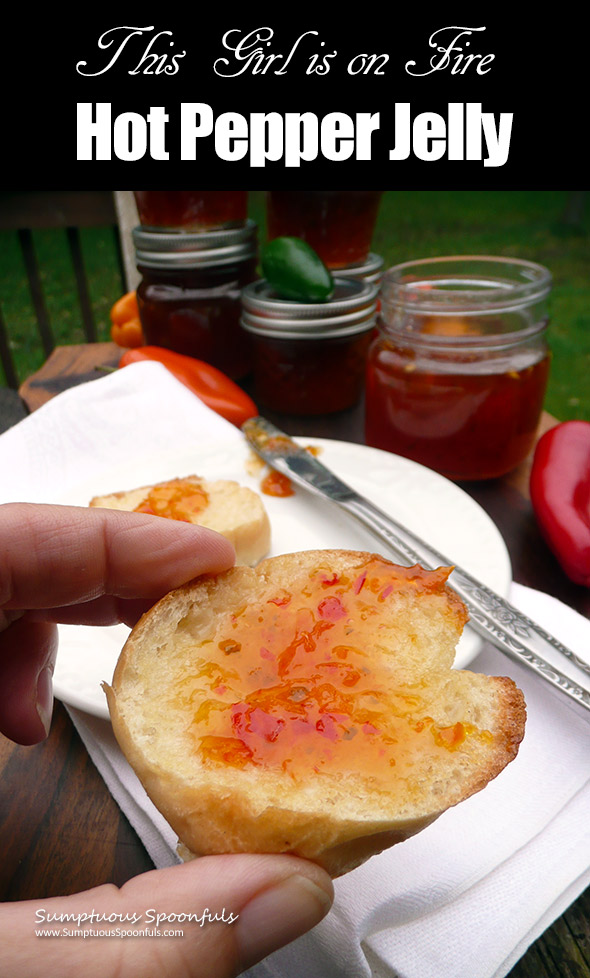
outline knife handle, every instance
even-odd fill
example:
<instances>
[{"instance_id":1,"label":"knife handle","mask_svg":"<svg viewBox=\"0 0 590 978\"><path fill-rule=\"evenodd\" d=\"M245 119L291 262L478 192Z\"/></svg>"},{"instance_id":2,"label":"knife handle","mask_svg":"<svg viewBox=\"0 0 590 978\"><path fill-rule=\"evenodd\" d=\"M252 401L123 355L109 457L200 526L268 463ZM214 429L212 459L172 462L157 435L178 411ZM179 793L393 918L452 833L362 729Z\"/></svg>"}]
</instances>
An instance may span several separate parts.
<instances>
[{"instance_id":1,"label":"knife handle","mask_svg":"<svg viewBox=\"0 0 590 978\"><path fill-rule=\"evenodd\" d=\"M590 691L577 684L544 658L543 653L552 650L563 656L590 676L590 666L552 636L545 632L506 600L406 529L369 501L354 493L338 504L383 541L403 560L410 565L418 563L426 567L454 566L449 582L465 603L470 615L470 625L474 630L516 661L532 670L558 689L590 711Z\"/></svg>"}]
</instances>

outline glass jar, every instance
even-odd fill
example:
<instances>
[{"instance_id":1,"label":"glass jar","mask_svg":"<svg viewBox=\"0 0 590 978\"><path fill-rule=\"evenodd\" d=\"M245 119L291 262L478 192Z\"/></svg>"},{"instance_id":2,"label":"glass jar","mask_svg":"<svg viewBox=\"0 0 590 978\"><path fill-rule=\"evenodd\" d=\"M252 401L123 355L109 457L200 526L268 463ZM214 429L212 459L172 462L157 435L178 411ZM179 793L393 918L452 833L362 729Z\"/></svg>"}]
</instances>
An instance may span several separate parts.
<instances>
[{"instance_id":1,"label":"glass jar","mask_svg":"<svg viewBox=\"0 0 590 978\"><path fill-rule=\"evenodd\" d=\"M368 258L382 191L268 191L267 196L267 226L269 240L281 236L294 236L306 240L330 269L339 269L351 265L363 264Z\"/></svg>"},{"instance_id":2,"label":"glass jar","mask_svg":"<svg viewBox=\"0 0 590 978\"><path fill-rule=\"evenodd\" d=\"M346 409L358 402L363 391L367 352L375 326L377 285L336 278L333 298L323 303L300 303L279 298L264 279L245 288L242 294L242 324L253 339L255 396L259 402L276 411L302 415L322 415Z\"/></svg>"},{"instance_id":3,"label":"glass jar","mask_svg":"<svg viewBox=\"0 0 590 978\"><path fill-rule=\"evenodd\" d=\"M141 226L192 231L210 230L227 227L243 226L247 220L248 191L182 191L134 191Z\"/></svg>"},{"instance_id":4,"label":"glass jar","mask_svg":"<svg viewBox=\"0 0 590 978\"><path fill-rule=\"evenodd\" d=\"M137 264L142 279L137 289L138 307L146 344L164 347L211 363L235 380L243 377L251 370L251 341L240 325L240 290L256 278L257 243L255 223L249 222L244 228L195 233L168 233L137 228L133 232Z\"/></svg>"},{"instance_id":5,"label":"glass jar","mask_svg":"<svg viewBox=\"0 0 590 978\"><path fill-rule=\"evenodd\" d=\"M547 303L552 277L546 268L528 261L491 257L465 256L408 262L388 270L382 279L380 333L373 343L368 358L366 402L366 444L413 459L454 480L477 480L501 476L517 466L531 450L540 418L548 376L550 356L546 343Z\"/></svg>"}]
</instances>

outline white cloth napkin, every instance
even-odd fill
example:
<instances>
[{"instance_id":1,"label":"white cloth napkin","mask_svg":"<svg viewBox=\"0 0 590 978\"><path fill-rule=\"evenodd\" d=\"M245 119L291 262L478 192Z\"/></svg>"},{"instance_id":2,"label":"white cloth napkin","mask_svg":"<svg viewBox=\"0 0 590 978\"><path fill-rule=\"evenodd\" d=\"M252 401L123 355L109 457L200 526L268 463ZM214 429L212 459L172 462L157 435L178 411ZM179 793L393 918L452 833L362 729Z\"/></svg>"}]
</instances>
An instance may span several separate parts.
<instances>
[{"instance_id":1,"label":"white cloth napkin","mask_svg":"<svg viewBox=\"0 0 590 978\"><path fill-rule=\"evenodd\" d=\"M248 972L250 978L327 978L502 978L531 944L590 883L590 715L487 645L469 667L477 671L512 676L525 693L528 710L527 732L517 759L485 790L444 815L420 835L380 855L337 882L334 911L313 931ZM229 447L242 438L236 429L202 406L158 364L140 364L62 394L0 437L0 500L52 501L81 479L97 478L105 468L191 441ZM174 833L152 805L119 750L108 722L71 708L70 714L97 768L159 868L177 862ZM590 622L553 598L514 584L511 601L584 658L590 648ZM579 679L573 666L566 670Z\"/></svg>"}]
</instances>

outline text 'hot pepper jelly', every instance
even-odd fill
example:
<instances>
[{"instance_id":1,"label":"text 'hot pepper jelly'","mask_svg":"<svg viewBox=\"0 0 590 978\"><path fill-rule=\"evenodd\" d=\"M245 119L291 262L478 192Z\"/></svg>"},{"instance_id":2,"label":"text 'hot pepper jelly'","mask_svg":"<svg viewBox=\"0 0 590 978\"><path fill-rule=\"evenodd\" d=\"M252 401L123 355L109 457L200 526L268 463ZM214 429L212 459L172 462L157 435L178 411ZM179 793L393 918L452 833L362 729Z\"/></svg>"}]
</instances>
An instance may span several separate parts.
<instances>
[{"instance_id":1,"label":"text 'hot pepper jelly'","mask_svg":"<svg viewBox=\"0 0 590 978\"><path fill-rule=\"evenodd\" d=\"M551 357L546 343L547 301L551 286L550 271L532 262L483 256L428 259L401 264L387 271L382 280L379 334L369 350L366 397L366 443L412 459L454 480L477 480L498 477L515 468L531 451L541 415Z\"/></svg>"},{"instance_id":2,"label":"text 'hot pepper jelly'","mask_svg":"<svg viewBox=\"0 0 590 978\"><path fill-rule=\"evenodd\" d=\"M163 347L210 363L233 379L243 378L250 372L252 355L250 338L240 326L240 290L256 278L257 244L257 227L251 220L244 227L191 233L156 231L140 227L133 230L137 267L143 277L137 289L138 308L146 344Z\"/></svg>"}]
</instances>

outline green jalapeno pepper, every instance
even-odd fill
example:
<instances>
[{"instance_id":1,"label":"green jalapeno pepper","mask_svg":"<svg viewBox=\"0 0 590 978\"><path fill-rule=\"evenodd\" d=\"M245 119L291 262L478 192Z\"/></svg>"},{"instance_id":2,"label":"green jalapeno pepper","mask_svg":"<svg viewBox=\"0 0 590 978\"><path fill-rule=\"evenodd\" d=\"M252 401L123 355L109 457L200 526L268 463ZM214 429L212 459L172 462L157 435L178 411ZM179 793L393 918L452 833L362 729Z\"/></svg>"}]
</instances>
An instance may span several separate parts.
<instances>
[{"instance_id":1,"label":"green jalapeno pepper","mask_svg":"<svg viewBox=\"0 0 590 978\"><path fill-rule=\"evenodd\" d=\"M269 242L262 251L261 264L265 278L278 295L287 299L304 302L324 302L332 296L334 287L332 276L316 252L304 240L294 237L278 237Z\"/></svg>"}]
</instances>

